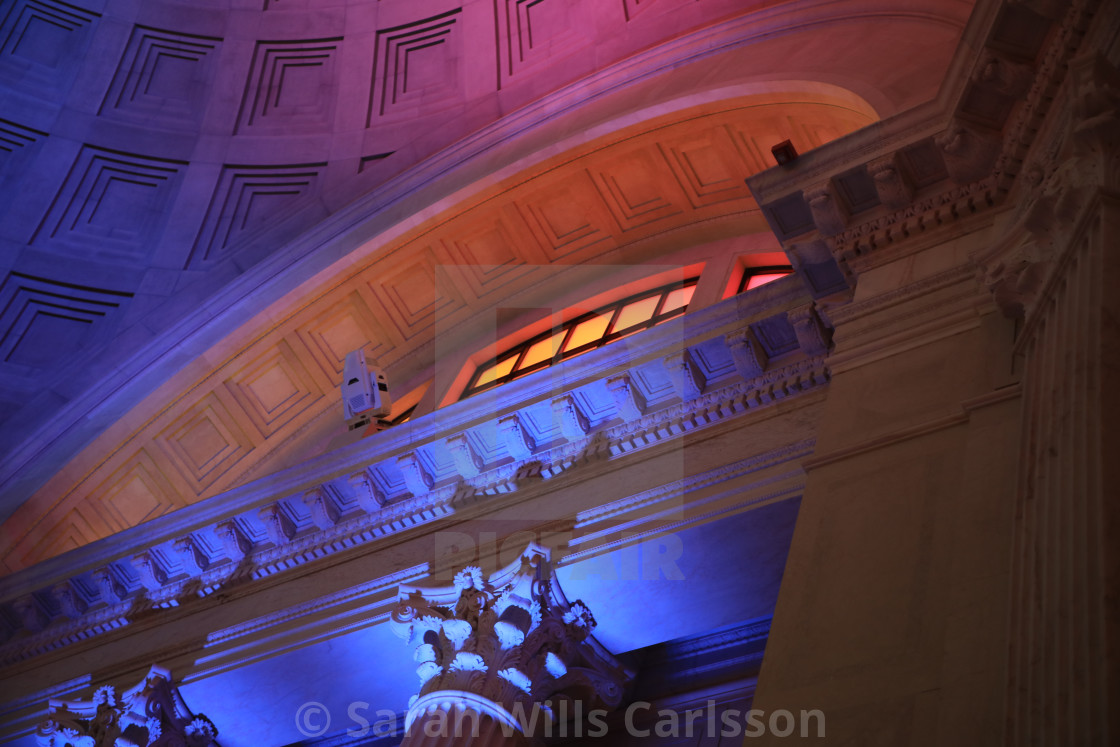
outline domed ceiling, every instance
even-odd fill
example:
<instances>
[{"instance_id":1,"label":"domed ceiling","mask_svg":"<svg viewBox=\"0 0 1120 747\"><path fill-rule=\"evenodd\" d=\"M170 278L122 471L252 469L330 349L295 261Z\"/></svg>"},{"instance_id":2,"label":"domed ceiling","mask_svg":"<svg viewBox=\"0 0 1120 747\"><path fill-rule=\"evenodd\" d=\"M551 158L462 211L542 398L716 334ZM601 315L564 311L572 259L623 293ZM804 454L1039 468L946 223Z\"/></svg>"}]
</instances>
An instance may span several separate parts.
<instances>
[{"instance_id":1,"label":"domed ceiling","mask_svg":"<svg viewBox=\"0 0 1120 747\"><path fill-rule=\"evenodd\" d=\"M0 4L0 494L0 546L6 571L15 570L216 494L322 445L327 422L341 422L336 394L344 353L362 346L387 368L398 392L418 392L435 376L429 407L458 371L439 371L445 352L459 365L480 341L479 317L502 305L571 292L555 266L671 262L682 246L766 230L743 179L772 164L769 147L787 137L802 151L933 98L971 8L971 2L755 2L727 0L203 0L197 2L8 0Z\"/></svg>"}]
</instances>

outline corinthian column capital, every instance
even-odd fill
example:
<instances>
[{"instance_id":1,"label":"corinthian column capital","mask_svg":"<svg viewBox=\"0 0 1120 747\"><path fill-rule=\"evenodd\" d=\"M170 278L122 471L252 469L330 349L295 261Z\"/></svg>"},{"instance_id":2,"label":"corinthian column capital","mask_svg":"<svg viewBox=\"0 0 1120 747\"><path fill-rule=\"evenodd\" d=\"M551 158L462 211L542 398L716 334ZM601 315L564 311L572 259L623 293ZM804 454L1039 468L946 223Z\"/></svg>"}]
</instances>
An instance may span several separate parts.
<instances>
[{"instance_id":1,"label":"corinthian column capital","mask_svg":"<svg viewBox=\"0 0 1120 747\"><path fill-rule=\"evenodd\" d=\"M39 724L34 735L39 747L112 747L120 745L181 745L185 747L216 747L217 727L205 715L193 713L183 700L177 688L172 685L170 671L154 665L140 682L123 692L110 685L97 686L90 701L50 700L46 717Z\"/></svg>"},{"instance_id":2,"label":"corinthian column capital","mask_svg":"<svg viewBox=\"0 0 1120 747\"><path fill-rule=\"evenodd\" d=\"M581 601L568 603L550 571L548 550L532 542L516 562L486 579L478 567L468 566L458 571L451 586L436 588L401 586L391 623L395 632L413 646L421 688L411 701L406 723L410 733L402 745L460 745L486 743L505 744L533 734L552 718L554 709L563 706L564 712L614 709L621 702L630 674L590 636L596 624L590 609ZM484 719L482 737L468 729L448 729L432 742L437 730L427 728L434 718L446 719L444 727Z\"/></svg>"}]
</instances>

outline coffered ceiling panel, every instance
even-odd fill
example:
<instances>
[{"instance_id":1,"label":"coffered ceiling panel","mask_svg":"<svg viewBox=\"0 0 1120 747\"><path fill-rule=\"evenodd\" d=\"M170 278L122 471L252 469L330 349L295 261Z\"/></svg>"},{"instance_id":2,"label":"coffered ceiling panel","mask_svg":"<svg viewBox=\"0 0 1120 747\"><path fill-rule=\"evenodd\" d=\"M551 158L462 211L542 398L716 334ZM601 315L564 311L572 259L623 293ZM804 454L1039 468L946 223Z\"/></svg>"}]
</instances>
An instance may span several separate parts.
<instances>
[{"instance_id":1,"label":"coffered ceiling panel","mask_svg":"<svg viewBox=\"0 0 1120 747\"><path fill-rule=\"evenodd\" d=\"M770 164L769 146L789 137L800 151L933 96L972 3L940 0L794 3L732 0L424 0L420 2L268 0L252 3L14 0L0 5L0 378L0 534L11 569L226 489L269 465L269 454L320 442L345 353L360 347L411 387L430 374L433 336L467 347L495 307L530 288L547 295L545 266L654 261L683 237L710 240L713 225L762 226L743 184L746 176Z\"/></svg>"}]
</instances>

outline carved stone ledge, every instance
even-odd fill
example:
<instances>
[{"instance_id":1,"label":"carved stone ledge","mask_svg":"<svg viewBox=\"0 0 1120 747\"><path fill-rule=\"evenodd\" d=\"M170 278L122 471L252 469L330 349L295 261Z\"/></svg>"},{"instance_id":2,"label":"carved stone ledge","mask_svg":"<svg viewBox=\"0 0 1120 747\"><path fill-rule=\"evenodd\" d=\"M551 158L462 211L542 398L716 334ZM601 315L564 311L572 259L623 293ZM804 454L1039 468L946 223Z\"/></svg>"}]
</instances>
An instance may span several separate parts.
<instances>
[{"instance_id":1,"label":"carved stone ledge","mask_svg":"<svg viewBox=\"0 0 1120 747\"><path fill-rule=\"evenodd\" d=\"M25 600L22 615L12 598L5 611L12 624L21 619L31 635L15 635L0 648L0 661L19 662L119 627L131 614L157 607L171 608L187 595L201 600L221 590L284 573L344 549L371 543L403 530L436 521L457 510L497 496L531 488L537 491L549 480L628 453L648 449L689 432L747 413L751 409L825 385L829 374L820 357L769 368L759 376L743 378L729 364L718 380L703 383L703 392L688 400L672 401L669 396L652 411L629 372L586 384L597 389L606 385L621 417L606 417L600 429L583 431L583 420L573 411L565 412L567 397L557 397L560 418L570 418L568 438L540 446L533 442L518 413L506 414L478 427L495 427L510 456L487 468L477 453L459 451L478 472L474 477L455 477L444 469L438 486L419 496L402 494L373 511L354 511L322 526L302 526L288 504L302 500L302 494L275 500L276 490L259 503L220 523L183 526L177 534L156 538L135 557L106 558L98 570L70 575L61 573ZM100 601L75 619L64 619L55 605L42 606L55 585L72 580L80 590L98 588ZM346 475L373 475L376 460L361 467L355 464L339 469L319 486L335 501L343 490L354 490ZM455 445L470 447L473 438L465 427L459 433L434 435L455 455ZM204 551L210 559L205 570L191 571L190 564L195 549ZM418 463L431 464L428 443L420 443L411 454ZM711 329L716 336L729 328L733 316L726 314ZM223 549L201 545L213 532ZM570 403L583 402L573 389ZM743 313L729 303L740 323ZM173 578L167 560L175 557ZM254 547L255 536L269 537ZM677 364L687 366L683 351ZM727 340L712 336L710 342Z\"/></svg>"},{"instance_id":2,"label":"carved stone ledge","mask_svg":"<svg viewBox=\"0 0 1120 747\"><path fill-rule=\"evenodd\" d=\"M1072 241L1090 194L1097 189L1120 188L1120 72L1096 52L1071 60L1066 106L1058 105L1063 114L1049 133L1049 142L1039 143L1035 157L1025 168L1020 206L1003 238L973 255L981 279L1004 314L1012 318L1026 318L1036 308L1053 272Z\"/></svg>"}]
</instances>

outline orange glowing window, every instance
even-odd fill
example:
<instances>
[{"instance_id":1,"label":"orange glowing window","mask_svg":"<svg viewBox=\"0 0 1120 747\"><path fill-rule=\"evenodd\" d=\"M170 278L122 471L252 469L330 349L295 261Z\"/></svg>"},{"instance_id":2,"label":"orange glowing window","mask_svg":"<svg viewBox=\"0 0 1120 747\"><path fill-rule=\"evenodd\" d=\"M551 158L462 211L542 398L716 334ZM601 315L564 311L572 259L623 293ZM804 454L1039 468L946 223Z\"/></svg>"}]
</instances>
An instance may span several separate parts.
<instances>
[{"instance_id":1,"label":"orange glowing window","mask_svg":"<svg viewBox=\"0 0 1120 747\"><path fill-rule=\"evenodd\" d=\"M662 306L661 313L667 313L675 310L679 308L687 307L692 297L696 287L693 285L676 289L668 293Z\"/></svg>"},{"instance_id":2,"label":"orange glowing window","mask_svg":"<svg viewBox=\"0 0 1120 747\"><path fill-rule=\"evenodd\" d=\"M649 320L653 315L661 297L652 297L639 300L622 307L619 312L612 328L615 332L628 329Z\"/></svg>"},{"instance_id":3,"label":"orange glowing window","mask_svg":"<svg viewBox=\"0 0 1120 747\"><path fill-rule=\"evenodd\" d=\"M603 336L611 320L611 313L600 313L573 326L572 331L567 340L564 347L565 352L571 351L597 341Z\"/></svg>"},{"instance_id":4,"label":"orange glowing window","mask_svg":"<svg viewBox=\"0 0 1120 747\"><path fill-rule=\"evenodd\" d=\"M478 367L460 398L464 398L575 356L669 320L684 313L694 293L697 277L618 300L514 346Z\"/></svg>"},{"instance_id":5,"label":"orange glowing window","mask_svg":"<svg viewBox=\"0 0 1120 747\"><path fill-rule=\"evenodd\" d=\"M490 364L479 372L476 383L477 386L484 386L506 376L512 371L513 367L517 360L517 356L513 356L497 363Z\"/></svg>"},{"instance_id":6,"label":"orange glowing window","mask_svg":"<svg viewBox=\"0 0 1120 747\"><path fill-rule=\"evenodd\" d=\"M543 361L553 359L563 341L565 332L561 331L551 336L533 343L525 351L518 366L519 372Z\"/></svg>"},{"instance_id":7,"label":"orange glowing window","mask_svg":"<svg viewBox=\"0 0 1120 747\"><path fill-rule=\"evenodd\" d=\"M788 266L767 266L763 267L748 268L742 277L737 293L748 291L779 279L793 273L792 267Z\"/></svg>"}]
</instances>

